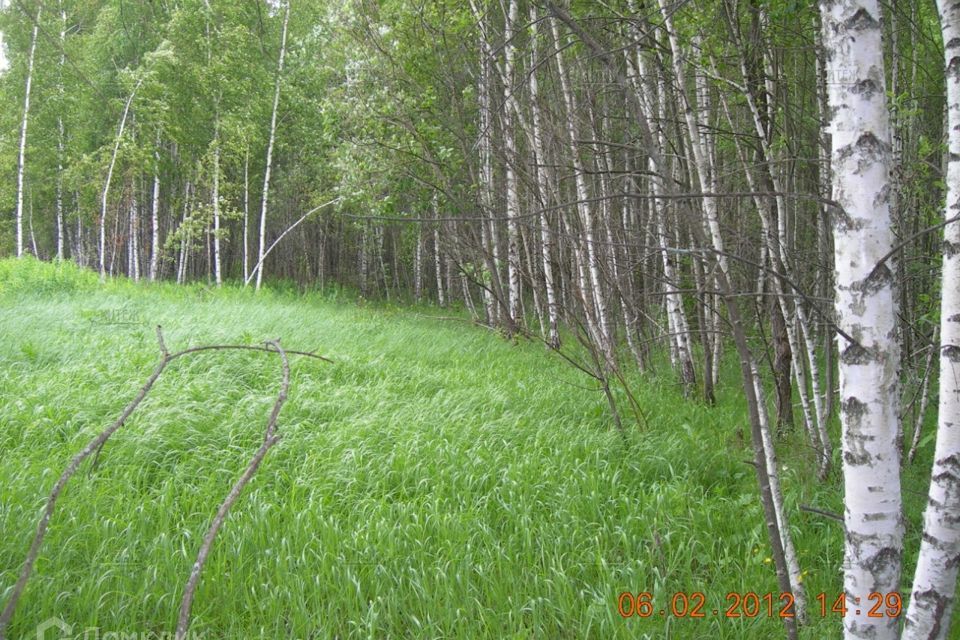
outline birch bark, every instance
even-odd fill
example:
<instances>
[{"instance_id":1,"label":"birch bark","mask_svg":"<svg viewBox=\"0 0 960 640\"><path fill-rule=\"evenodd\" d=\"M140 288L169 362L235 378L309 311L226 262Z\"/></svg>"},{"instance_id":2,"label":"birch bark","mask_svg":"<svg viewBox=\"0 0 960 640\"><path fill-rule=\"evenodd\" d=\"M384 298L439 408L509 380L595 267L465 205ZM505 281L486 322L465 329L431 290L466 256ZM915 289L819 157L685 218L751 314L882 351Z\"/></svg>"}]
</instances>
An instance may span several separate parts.
<instances>
[{"instance_id":1,"label":"birch bark","mask_svg":"<svg viewBox=\"0 0 960 640\"><path fill-rule=\"evenodd\" d=\"M266 222L274 143L275 143L277 118L283 69L286 47L287 31L290 13L290 0L285 3L284 16L281 38L281 43L276 76L270 131L268 142L264 183L261 202L261 211L259 231L259 242L257 275L255 289L260 290L264 266L263 262L266 245Z\"/></svg>"},{"instance_id":2,"label":"birch bark","mask_svg":"<svg viewBox=\"0 0 960 640\"><path fill-rule=\"evenodd\" d=\"M27 136L30 105L30 99L36 46L40 21L42 14L42 3L40 3L34 23L28 59L28 66L25 84L24 104L21 122L19 145L17 177L16 212L16 257L21 257L23 253L24 242L23 237L23 220L24 184Z\"/></svg>"},{"instance_id":3,"label":"birch bark","mask_svg":"<svg viewBox=\"0 0 960 640\"><path fill-rule=\"evenodd\" d=\"M131 105L142 82L142 77L137 83L126 101L119 126L104 185L101 194L101 208L99 224L99 268L101 281L106 278L106 220L110 189L114 170L118 153Z\"/></svg>"},{"instance_id":4,"label":"birch bark","mask_svg":"<svg viewBox=\"0 0 960 640\"><path fill-rule=\"evenodd\" d=\"M949 635L960 560L960 423L960 222L953 222L944 228L943 260L940 319L940 361L938 426L928 504L925 511L922 541L903 636L904 640L934 639L945 640ZM948 116L947 218L960 214L960 4L954 0L937 0L945 52Z\"/></svg>"},{"instance_id":5,"label":"birch bark","mask_svg":"<svg viewBox=\"0 0 960 640\"><path fill-rule=\"evenodd\" d=\"M866 603L871 592L890 593L899 590L904 527L902 518L899 453L897 444L899 392L898 378L897 299L894 290L894 271L886 264L874 268L893 245L889 197L890 131L886 100L881 37L880 5L876 0L822 0L821 9L832 139L833 200L840 205L833 211L835 282L835 303L838 326L856 342L839 337L839 361L845 512L844 588L848 601ZM893 640L899 634L897 617L868 617L869 607L852 608L844 618L845 639Z\"/></svg>"},{"instance_id":6,"label":"birch bark","mask_svg":"<svg viewBox=\"0 0 960 640\"><path fill-rule=\"evenodd\" d=\"M528 75L528 84L532 115L531 122L532 132L534 173L540 196L540 204L542 209L546 207L549 199L549 187L545 170L545 146L543 142L537 73L539 58L537 41L539 17L536 5L530 4L530 71ZM559 347L560 343L558 328L558 306L552 260L553 239L546 211L541 210L540 216L541 254L547 306L549 328L548 343L554 347Z\"/></svg>"},{"instance_id":7,"label":"birch bark","mask_svg":"<svg viewBox=\"0 0 960 640\"><path fill-rule=\"evenodd\" d=\"M151 222L151 251L149 269L149 279L154 282L158 276L158 271L160 248L159 217L160 189L160 179L159 170L160 156L159 152L160 140L159 132L158 131L154 156L155 162L153 180Z\"/></svg>"}]
</instances>

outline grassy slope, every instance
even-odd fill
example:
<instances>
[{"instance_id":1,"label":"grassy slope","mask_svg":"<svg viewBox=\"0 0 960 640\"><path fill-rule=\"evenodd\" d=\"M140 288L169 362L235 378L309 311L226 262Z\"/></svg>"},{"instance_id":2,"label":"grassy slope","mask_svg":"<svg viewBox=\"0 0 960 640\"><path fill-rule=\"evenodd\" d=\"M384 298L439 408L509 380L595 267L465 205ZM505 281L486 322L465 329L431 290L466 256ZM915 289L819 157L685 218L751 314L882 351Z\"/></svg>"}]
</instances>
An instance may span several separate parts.
<instances>
[{"instance_id":1,"label":"grassy slope","mask_svg":"<svg viewBox=\"0 0 960 640\"><path fill-rule=\"evenodd\" d=\"M230 515L207 565L194 607L194 629L215 638L285 637L606 638L771 638L783 634L777 620L723 618L727 591L776 592L752 469L736 433L745 423L734 376L720 390L720 406L710 409L685 401L662 379L638 381L637 392L652 428L632 428L625 439L610 429L603 399L580 375L533 344L513 346L485 331L416 316L413 312L334 304L318 298L113 283L104 287L71 267L1 261L0 271L0 602L14 580L47 491L65 463L128 402L157 362L153 325L163 324L170 349L204 343L252 343L280 335L288 348L313 349L336 360L334 365L295 359L291 393L280 419L281 440ZM279 360L270 354L223 352L192 356L172 364L140 409L108 444L95 471L78 476L62 498L40 560L14 622L12 637L32 636L35 625L51 616L105 631L171 631L184 583L211 515L257 446L279 382ZM842 540L839 524L795 511L797 501L838 509L836 491L811 484L809 458L801 454L787 459L783 478L810 591L837 594ZM624 590L653 592L657 607L667 606L674 591L703 591L708 597L705 620L620 619L615 599ZM837 636L839 621L815 615L805 639Z\"/></svg>"}]
</instances>

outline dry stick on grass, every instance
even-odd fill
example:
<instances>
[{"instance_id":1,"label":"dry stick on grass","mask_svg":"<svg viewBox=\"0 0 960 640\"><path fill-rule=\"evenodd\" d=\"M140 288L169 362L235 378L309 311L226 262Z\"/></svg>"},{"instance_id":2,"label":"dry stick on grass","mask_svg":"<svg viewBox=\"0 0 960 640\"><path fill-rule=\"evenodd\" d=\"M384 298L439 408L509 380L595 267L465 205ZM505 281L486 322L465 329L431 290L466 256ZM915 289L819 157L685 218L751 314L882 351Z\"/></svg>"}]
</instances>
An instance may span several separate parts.
<instances>
[{"instance_id":1,"label":"dry stick on grass","mask_svg":"<svg viewBox=\"0 0 960 640\"><path fill-rule=\"evenodd\" d=\"M186 637L189 626L191 608L199 578L218 531L224 522L230 509L255 473L270 448L280 439L280 435L275 433L278 415L287 397L290 373L286 354L277 339L268 343L276 349L282 360L282 381L280 391L268 421L263 443L253 457L242 475L233 486L226 498L219 508L203 540L184 591L174 640L182 640Z\"/></svg>"},{"instance_id":2,"label":"dry stick on grass","mask_svg":"<svg viewBox=\"0 0 960 640\"><path fill-rule=\"evenodd\" d=\"M47 499L47 503L18 579L0 616L0 640L6 640L6 631L36 561L57 501L67 483L75 474L84 460L103 447L106 442L124 423L143 400L166 367L171 361L182 356L203 351L222 350L249 350L273 352L277 349L244 345L215 345L194 347L170 354L165 344L161 327L156 328L161 355L161 360L136 396L125 408L117 420L97 436L79 453L70 462L52 489ZM307 356L329 362L333 361L309 352L287 351L287 353Z\"/></svg>"}]
</instances>

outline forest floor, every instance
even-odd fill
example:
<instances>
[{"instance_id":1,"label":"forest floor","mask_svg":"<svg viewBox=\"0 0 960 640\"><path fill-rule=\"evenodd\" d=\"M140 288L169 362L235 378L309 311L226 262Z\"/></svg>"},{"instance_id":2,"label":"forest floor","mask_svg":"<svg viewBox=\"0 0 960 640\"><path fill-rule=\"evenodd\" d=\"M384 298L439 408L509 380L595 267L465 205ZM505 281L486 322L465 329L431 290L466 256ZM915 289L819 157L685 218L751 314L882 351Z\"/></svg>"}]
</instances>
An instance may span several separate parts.
<instances>
[{"instance_id":1,"label":"forest floor","mask_svg":"<svg viewBox=\"0 0 960 640\"><path fill-rule=\"evenodd\" d=\"M534 343L511 344L487 330L429 317L449 311L344 302L313 294L110 282L66 264L0 260L0 603L5 602L33 535L46 495L68 460L117 416L142 385L160 357L153 327L162 324L169 349L206 344L253 344L279 337L288 349L315 350L335 364L293 356L290 393L279 419L280 443L272 449L221 530L200 581L191 628L198 638L591 638L764 639L783 637L777 591L748 443L745 412L734 368L723 377L715 408L682 398L668 371L629 377L648 421L619 433L611 425L603 395L581 374ZM38 563L12 624L10 638L34 638L37 624L56 616L75 628L157 637L172 632L186 579L212 515L259 445L281 380L279 358L269 353L223 351L191 355L172 362L142 405L107 444L95 468L86 463L61 498ZM815 483L812 458L797 433L780 445L787 506L811 602L810 623L801 637L820 640L841 635L838 613L821 614L815 595L840 593L841 523L798 510L798 503L840 512L839 474L823 485ZM905 479L910 549L915 549L930 443ZM726 617L730 593L775 594L773 615ZM623 591L652 593L653 615L624 619L618 612L618 595ZM704 593L703 618L676 618L670 602L682 613L682 596Z\"/></svg>"}]
</instances>

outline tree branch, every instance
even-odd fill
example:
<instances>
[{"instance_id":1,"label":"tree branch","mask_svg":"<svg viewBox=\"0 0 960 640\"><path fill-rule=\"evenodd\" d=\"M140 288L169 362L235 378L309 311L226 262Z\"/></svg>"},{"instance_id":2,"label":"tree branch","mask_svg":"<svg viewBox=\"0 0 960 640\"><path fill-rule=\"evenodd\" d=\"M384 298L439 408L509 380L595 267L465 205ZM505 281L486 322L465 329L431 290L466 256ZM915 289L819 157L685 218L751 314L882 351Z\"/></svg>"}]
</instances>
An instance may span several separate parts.
<instances>
[{"instance_id":1,"label":"tree branch","mask_svg":"<svg viewBox=\"0 0 960 640\"><path fill-rule=\"evenodd\" d=\"M267 344L275 344L276 348L241 345L213 345L188 348L171 354L165 345L161 327L157 326L156 331L161 358L154 370L131 402L126 406L117 420L90 441L83 450L74 456L59 478L48 496L46 505L17 581L0 616L0 640L6 640L6 630L15 612L19 600L26 585L38 556L57 502L67 483L76 473L83 461L102 448L109 438L120 428L148 394L157 380L170 362L182 356L203 351L232 349L264 351L280 351L286 364L286 353L293 353L330 362L327 358L308 352L281 351L277 341ZM279 409L276 405L270 418L275 422ZM285 380L289 377L288 366L284 364ZM273 437L272 428L264 442L268 441ZM286 395L284 387L283 397L285 401Z\"/></svg>"},{"instance_id":2,"label":"tree branch","mask_svg":"<svg viewBox=\"0 0 960 640\"><path fill-rule=\"evenodd\" d=\"M229 511L253 476L270 448L280 439L280 435L275 433L277 418L286 399L289 386L290 371L286 354L280 344L280 339L266 343L273 346L282 359L282 380L280 390L267 424L263 443L256 452L242 475L233 486L218 510L204 538L184 591L175 636L175 640L182 640L186 637L190 622L191 608L199 578L218 531L224 522Z\"/></svg>"}]
</instances>

